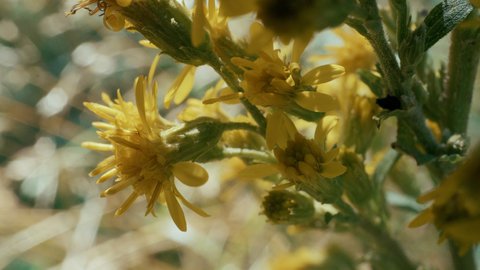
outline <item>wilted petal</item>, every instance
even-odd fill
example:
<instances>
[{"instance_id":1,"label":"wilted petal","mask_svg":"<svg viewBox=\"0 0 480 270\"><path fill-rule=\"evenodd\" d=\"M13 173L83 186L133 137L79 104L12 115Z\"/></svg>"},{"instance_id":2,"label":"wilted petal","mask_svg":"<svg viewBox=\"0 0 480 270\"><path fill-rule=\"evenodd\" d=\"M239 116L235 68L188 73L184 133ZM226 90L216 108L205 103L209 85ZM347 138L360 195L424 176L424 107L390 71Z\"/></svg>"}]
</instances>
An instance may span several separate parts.
<instances>
[{"instance_id":1,"label":"wilted petal","mask_svg":"<svg viewBox=\"0 0 480 270\"><path fill-rule=\"evenodd\" d=\"M172 168L173 174L183 183L189 186L195 187L203 185L208 179L208 172L201 166L195 163L191 162L180 162L173 165Z\"/></svg>"}]
</instances>

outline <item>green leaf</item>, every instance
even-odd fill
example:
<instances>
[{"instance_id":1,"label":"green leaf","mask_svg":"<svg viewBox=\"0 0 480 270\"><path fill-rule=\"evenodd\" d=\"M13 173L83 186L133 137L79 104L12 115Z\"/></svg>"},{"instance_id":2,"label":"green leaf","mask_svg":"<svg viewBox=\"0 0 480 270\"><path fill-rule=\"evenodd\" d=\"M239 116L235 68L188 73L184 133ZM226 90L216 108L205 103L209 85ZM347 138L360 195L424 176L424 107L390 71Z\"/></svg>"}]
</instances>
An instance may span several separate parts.
<instances>
[{"instance_id":1,"label":"green leaf","mask_svg":"<svg viewBox=\"0 0 480 270\"><path fill-rule=\"evenodd\" d=\"M366 84L375 95L380 98L384 96L384 88L383 83L381 77L373 73L372 71L368 70L362 70L362 69L357 71L357 73L362 81L362 82Z\"/></svg>"},{"instance_id":2,"label":"green leaf","mask_svg":"<svg viewBox=\"0 0 480 270\"><path fill-rule=\"evenodd\" d=\"M427 30L425 46L425 50L427 50L432 46L439 40L451 31L457 24L461 22L471 13L474 8L473 7L468 0L445 0L440 3L431 10L425 19L423 23L426 26ZM414 33L418 31L422 31L421 28L417 28Z\"/></svg>"}]
</instances>

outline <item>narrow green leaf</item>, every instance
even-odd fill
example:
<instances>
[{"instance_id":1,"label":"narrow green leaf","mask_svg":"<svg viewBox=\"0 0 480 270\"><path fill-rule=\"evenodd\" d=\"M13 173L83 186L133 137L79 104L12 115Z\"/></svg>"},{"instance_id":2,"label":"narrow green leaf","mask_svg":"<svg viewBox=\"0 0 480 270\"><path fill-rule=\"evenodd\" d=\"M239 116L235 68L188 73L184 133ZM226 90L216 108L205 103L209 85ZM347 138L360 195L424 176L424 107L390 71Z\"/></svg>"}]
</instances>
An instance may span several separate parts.
<instances>
[{"instance_id":1,"label":"narrow green leaf","mask_svg":"<svg viewBox=\"0 0 480 270\"><path fill-rule=\"evenodd\" d=\"M473 7L468 0L444 0L432 9L429 13L425 19L423 23L427 28L427 32L425 46L425 50L427 50L432 46L439 40L450 32L457 24L461 22L471 13L474 8ZM415 32L422 31L420 28L415 30Z\"/></svg>"}]
</instances>

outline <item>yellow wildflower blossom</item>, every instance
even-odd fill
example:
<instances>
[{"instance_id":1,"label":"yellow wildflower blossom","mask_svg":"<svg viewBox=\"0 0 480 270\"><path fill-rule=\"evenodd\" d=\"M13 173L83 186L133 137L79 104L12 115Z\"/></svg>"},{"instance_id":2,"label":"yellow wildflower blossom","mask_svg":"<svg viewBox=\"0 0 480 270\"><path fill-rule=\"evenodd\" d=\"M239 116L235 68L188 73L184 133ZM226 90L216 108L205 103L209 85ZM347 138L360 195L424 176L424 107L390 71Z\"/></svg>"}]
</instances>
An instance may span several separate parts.
<instances>
[{"instance_id":1,"label":"yellow wildflower blossom","mask_svg":"<svg viewBox=\"0 0 480 270\"><path fill-rule=\"evenodd\" d=\"M410 223L409 227L417 227L432 222L441 231L440 242L446 238L453 240L460 246L460 253L465 253L474 245L480 243L480 199L478 195L480 192L480 162L480 146L477 146L471 155L449 176L436 188L432 191L423 195L417 199L421 202L433 201L432 205L420 214Z\"/></svg>"},{"instance_id":2,"label":"yellow wildflower blossom","mask_svg":"<svg viewBox=\"0 0 480 270\"><path fill-rule=\"evenodd\" d=\"M344 73L343 67L336 65L324 65L315 68L302 75L300 67L298 63L300 52L305 48L303 44L295 43L292 57L293 62L287 63L280 59L278 51L262 51L257 59L252 60L236 57L232 58L232 62L244 70L243 79L241 85L244 90L243 96L253 104L266 107L274 107L284 109L293 103L295 103L307 110L318 112L323 112L336 109L337 105L335 100L332 96L315 91L318 85L332 80L340 76ZM300 50L295 47L301 46Z\"/></svg>"},{"instance_id":3,"label":"yellow wildflower blossom","mask_svg":"<svg viewBox=\"0 0 480 270\"><path fill-rule=\"evenodd\" d=\"M259 177L260 178L279 172L290 182L280 187L287 187L296 184L312 186L317 186L326 178L330 179L338 176L342 174L346 171L346 167L336 160L339 151L339 147L327 147L327 141L328 134L336 123L330 119L323 119L318 122L313 139L307 139L297 131L293 122L283 112L276 111L267 117L267 130L266 135L267 145L273 149L277 162L276 164L258 164L247 167L244 171L243 174Z\"/></svg>"},{"instance_id":4,"label":"yellow wildflower blossom","mask_svg":"<svg viewBox=\"0 0 480 270\"><path fill-rule=\"evenodd\" d=\"M107 122L94 122L94 126L99 129L98 135L109 143L84 142L82 146L91 150L111 152L112 154L100 163L94 170L90 172L90 176L103 175L98 179L97 184L116 176L115 183L110 187L102 192L102 196L112 195L131 186L133 190L128 198L117 210L115 214L120 215L124 213L138 197L145 196L148 203L145 214L154 214L154 206L159 199L165 200L170 214L177 227L182 231L186 231L186 223L183 211L179 204L178 199L186 206L202 216L207 216L207 214L186 200L176 188L174 180L176 178L186 185L195 187L204 184L208 178L207 172L198 164L188 161L175 161L170 157L175 153L176 147L168 143L167 140L170 128L175 129L173 125L158 114L157 97L157 83L152 80L157 58L152 65L148 78L140 75L135 81L134 86L137 105L124 101L119 91L117 98L113 101L105 94L101 95L106 105L86 102L85 106Z\"/></svg>"},{"instance_id":5,"label":"yellow wildflower blossom","mask_svg":"<svg viewBox=\"0 0 480 270\"><path fill-rule=\"evenodd\" d=\"M126 22L125 17L119 12L119 8L127 7L131 4L133 0L81 0L78 4L74 5L70 11L65 14L70 15L75 14L78 10L83 9L87 9L90 15L93 15L100 11L102 12L104 25L109 29L113 31L118 31L122 30L125 26ZM90 10L89 6L93 5L96 4L96 8Z\"/></svg>"}]
</instances>

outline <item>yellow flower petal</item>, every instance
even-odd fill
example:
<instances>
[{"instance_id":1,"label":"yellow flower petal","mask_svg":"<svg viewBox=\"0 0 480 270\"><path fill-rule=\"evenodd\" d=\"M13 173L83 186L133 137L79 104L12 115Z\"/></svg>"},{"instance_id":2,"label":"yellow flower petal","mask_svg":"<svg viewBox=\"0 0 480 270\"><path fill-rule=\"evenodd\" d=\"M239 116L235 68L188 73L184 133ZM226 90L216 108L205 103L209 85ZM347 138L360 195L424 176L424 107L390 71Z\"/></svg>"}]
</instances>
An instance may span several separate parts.
<instances>
[{"instance_id":1,"label":"yellow flower petal","mask_svg":"<svg viewBox=\"0 0 480 270\"><path fill-rule=\"evenodd\" d=\"M210 215L198 207L191 203L183 197L174 185L175 196L177 196L185 206L192 210L199 215L203 217L209 217Z\"/></svg>"},{"instance_id":2,"label":"yellow flower petal","mask_svg":"<svg viewBox=\"0 0 480 270\"><path fill-rule=\"evenodd\" d=\"M195 163L191 162L180 162L173 165L172 168L173 174L183 183L189 186L195 187L203 185L208 179L208 172L201 166Z\"/></svg>"},{"instance_id":3,"label":"yellow flower petal","mask_svg":"<svg viewBox=\"0 0 480 270\"><path fill-rule=\"evenodd\" d=\"M167 110L170 106L171 102L173 101L177 104L181 103L188 95L192 89L194 81L195 70L196 70L195 66L187 65L183 69L164 98L164 105Z\"/></svg>"},{"instance_id":4,"label":"yellow flower petal","mask_svg":"<svg viewBox=\"0 0 480 270\"><path fill-rule=\"evenodd\" d=\"M155 202L157 201L160 194L162 190L162 184L159 182L157 182L153 191L148 200L147 208L146 209L145 216L146 216L150 213L155 216L154 210Z\"/></svg>"},{"instance_id":5,"label":"yellow flower petal","mask_svg":"<svg viewBox=\"0 0 480 270\"><path fill-rule=\"evenodd\" d=\"M204 28L207 22L206 23L205 8L205 4L204 0L195 0L194 8L193 9L194 11L192 15L192 23L191 36L192 44L196 47L197 47L202 43L205 38L205 33L206 35Z\"/></svg>"},{"instance_id":6,"label":"yellow flower petal","mask_svg":"<svg viewBox=\"0 0 480 270\"><path fill-rule=\"evenodd\" d=\"M148 123L146 118L145 105L145 95L144 97L146 85L145 84L145 78L144 76L140 76L135 79L135 83L134 83L136 103L137 109L141 120L144 125L149 133L151 132L150 127Z\"/></svg>"},{"instance_id":7,"label":"yellow flower petal","mask_svg":"<svg viewBox=\"0 0 480 270\"><path fill-rule=\"evenodd\" d=\"M96 183L99 184L104 182L117 174L118 170L115 168L114 168L110 170L105 173L98 179Z\"/></svg>"},{"instance_id":8,"label":"yellow flower petal","mask_svg":"<svg viewBox=\"0 0 480 270\"><path fill-rule=\"evenodd\" d=\"M325 112L337 109L338 105L337 101L331 96L323 93L308 91L304 91L297 94L295 98L295 102L302 107L308 110L316 112Z\"/></svg>"},{"instance_id":9,"label":"yellow flower petal","mask_svg":"<svg viewBox=\"0 0 480 270\"><path fill-rule=\"evenodd\" d=\"M187 227L185 218L184 213L174 194L174 192L169 182L165 182L164 185L164 194L167 206L167 207L172 218L177 227L182 231L186 231Z\"/></svg>"},{"instance_id":10,"label":"yellow flower petal","mask_svg":"<svg viewBox=\"0 0 480 270\"><path fill-rule=\"evenodd\" d=\"M262 178L276 174L279 172L277 166L273 164L265 164L261 163L263 164L256 164L248 166L241 171L237 176L237 177L247 179L251 179Z\"/></svg>"},{"instance_id":11,"label":"yellow flower petal","mask_svg":"<svg viewBox=\"0 0 480 270\"><path fill-rule=\"evenodd\" d=\"M150 67L148 75L147 87L151 87L154 76L158 63L160 59L160 54L157 54L154 59Z\"/></svg>"},{"instance_id":12,"label":"yellow flower petal","mask_svg":"<svg viewBox=\"0 0 480 270\"><path fill-rule=\"evenodd\" d=\"M317 143L322 146L324 151L326 148L326 143L327 137L331 130L337 125L338 119L337 117L330 116L326 116L321 119L317 124L316 130L315 131L314 138Z\"/></svg>"},{"instance_id":13,"label":"yellow flower petal","mask_svg":"<svg viewBox=\"0 0 480 270\"><path fill-rule=\"evenodd\" d=\"M91 150L98 151L106 152L113 151L114 149L114 148L111 144L107 144L92 142L83 142L81 145L81 147Z\"/></svg>"},{"instance_id":14,"label":"yellow flower petal","mask_svg":"<svg viewBox=\"0 0 480 270\"><path fill-rule=\"evenodd\" d=\"M316 85L330 81L341 76L345 73L345 69L341 66L337 65L324 65L315 68L311 70L304 75L302 77L302 83L310 85Z\"/></svg>"},{"instance_id":15,"label":"yellow flower petal","mask_svg":"<svg viewBox=\"0 0 480 270\"><path fill-rule=\"evenodd\" d=\"M89 175L91 177L97 175L106 171L114 167L115 165L115 156L113 155L108 157L99 163L98 164L95 169L90 172Z\"/></svg>"},{"instance_id":16,"label":"yellow flower petal","mask_svg":"<svg viewBox=\"0 0 480 270\"><path fill-rule=\"evenodd\" d=\"M118 216L123 214L133 203L138 197L139 196L136 192L132 192L129 196L120 207L116 210L115 215Z\"/></svg>"},{"instance_id":17,"label":"yellow flower petal","mask_svg":"<svg viewBox=\"0 0 480 270\"><path fill-rule=\"evenodd\" d=\"M414 228L419 227L429 222L434 219L434 216L430 208L429 208L420 213L416 218L409 223L408 227L410 228Z\"/></svg>"},{"instance_id":18,"label":"yellow flower petal","mask_svg":"<svg viewBox=\"0 0 480 270\"><path fill-rule=\"evenodd\" d=\"M267 118L266 137L267 145L269 149L273 149L276 145L284 149L287 145L287 140L292 140L297 132L294 123L286 115L279 111L274 111L273 113L268 115Z\"/></svg>"},{"instance_id":19,"label":"yellow flower petal","mask_svg":"<svg viewBox=\"0 0 480 270\"><path fill-rule=\"evenodd\" d=\"M345 173L347 168L340 163L340 162L333 161L322 165L322 169L323 171L319 174L322 175L324 177L329 178L333 178L343 174L344 173Z\"/></svg>"}]
</instances>

